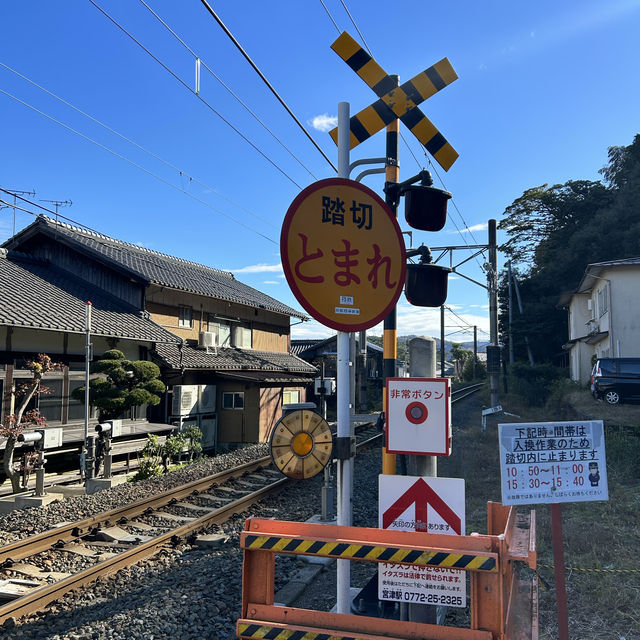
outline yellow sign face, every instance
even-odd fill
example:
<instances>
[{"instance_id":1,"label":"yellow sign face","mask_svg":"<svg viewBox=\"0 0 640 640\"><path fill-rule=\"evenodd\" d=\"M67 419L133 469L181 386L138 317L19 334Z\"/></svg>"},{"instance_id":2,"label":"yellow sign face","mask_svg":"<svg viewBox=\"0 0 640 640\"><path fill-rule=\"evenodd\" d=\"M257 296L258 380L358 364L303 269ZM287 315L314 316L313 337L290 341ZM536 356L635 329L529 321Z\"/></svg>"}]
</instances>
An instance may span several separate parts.
<instances>
[{"instance_id":1,"label":"yellow sign face","mask_svg":"<svg viewBox=\"0 0 640 640\"><path fill-rule=\"evenodd\" d=\"M316 182L302 191L288 209L282 228L280 245L282 262L287 281L298 301L311 316L324 325L340 331L353 332L371 328L385 318L395 305L404 287L406 268L406 257L404 243L399 225L393 213L376 193L357 182L342 178L331 178Z\"/></svg>"},{"instance_id":2,"label":"yellow sign face","mask_svg":"<svg viewBox=\"0 0 640 640\"><path fill-rule=\"evenodd\" d=\"M303 479L313 477L323 469L330 461L333 447L332 435L328 424L319 414L309 410L299 410L292 412L281 419L275 426L270 439L271 455L275 464L283 474L296 479Z\"/></svg>"}]
</instances>

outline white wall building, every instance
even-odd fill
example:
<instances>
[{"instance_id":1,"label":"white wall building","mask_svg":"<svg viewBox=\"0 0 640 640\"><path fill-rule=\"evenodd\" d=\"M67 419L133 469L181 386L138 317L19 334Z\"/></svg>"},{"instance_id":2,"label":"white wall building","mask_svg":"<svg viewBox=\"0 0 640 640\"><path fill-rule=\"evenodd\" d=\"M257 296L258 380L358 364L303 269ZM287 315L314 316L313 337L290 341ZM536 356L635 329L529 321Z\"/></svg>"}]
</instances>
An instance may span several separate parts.
<instances>
[{"instance_id":1,"label":"white wall building","mask_svg":"<svg viewBox=\"0 0 640 640\"><path fill-rule=\"evenodd\" d=\"M589 264L576 291L561 296L560 305L568 310L569 342L563 346L569 353L571 379L584 383L589 381L593 357L640 357L640 257Z\"/></svg>"}]
</instances>

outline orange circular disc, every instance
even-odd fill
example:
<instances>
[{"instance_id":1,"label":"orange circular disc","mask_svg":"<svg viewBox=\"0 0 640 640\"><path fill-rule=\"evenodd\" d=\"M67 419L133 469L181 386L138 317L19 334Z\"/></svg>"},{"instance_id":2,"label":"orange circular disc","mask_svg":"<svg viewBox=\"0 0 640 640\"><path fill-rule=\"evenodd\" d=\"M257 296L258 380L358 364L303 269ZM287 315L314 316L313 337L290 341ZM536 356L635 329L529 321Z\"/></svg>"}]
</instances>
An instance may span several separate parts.
<instances>
[{"instance_id":1,"label":"orange circular disc","mask_svg":"<svg viewBox=\"0 0 640 640\"><path fill-rule=\"evenodd\" d=\"M270 441L271 455L275 465L283 474L296 479L303 479L313 477L323 469L331 459L333 444L333 439L329 425L320 415L313 411L305 409L291 412L279 420L276 424L271 434Z\"/></svg>"}]
</instances>

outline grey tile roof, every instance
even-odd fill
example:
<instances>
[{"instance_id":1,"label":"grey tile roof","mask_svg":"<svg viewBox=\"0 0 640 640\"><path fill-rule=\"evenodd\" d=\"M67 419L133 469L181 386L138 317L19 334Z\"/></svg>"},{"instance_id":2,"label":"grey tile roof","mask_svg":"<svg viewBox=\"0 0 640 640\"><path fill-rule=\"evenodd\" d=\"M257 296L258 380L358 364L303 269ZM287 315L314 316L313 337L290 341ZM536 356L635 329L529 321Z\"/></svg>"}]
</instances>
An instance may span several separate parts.
<instances>
[{"instance_id":1,"label":"grey tile roof","mask_svg":"<svg viewBox=\"0 0 640 640\"><path fill-rule=\"evenodd\" d=\"M150 342L178 342L178 338L149 319L144 313L103 291L61 270L51 266L47 261L15 252L0 251L0 325L16 326L73 333L84 333L86 302L92 301L92 334L97 335Z\"/></svg>"},{"instance_id":2,"label":"grey tile roof","mask_svg":"<svg viewBox=\"0 0 640 640\"><path fill-rule=\"evenodd\" d=\"M124 242L99 233L57 221L45 216L39 216L36 221L1 246L18 249L23 239L41 232L96 258L148 284L152 283L163 286L255 307L262 307L270 311L306 320L306 315L253 288L238 281L231 272L223 271Z\"/></svg>"},{"instance_id":3,"label":"grey tile roof","mask_svg":"<svg viewBox=\"0 0 640 640\"><path fill-rule=\"evenodd\" d=\"M234 348L218 348L209 352L189 346L185 343L181 349L176 345L160 344L156 346L155 354L161 363L173 369L207 369L221 371L266 371L298 373L312 375L316 374L317 369L300 358L288 353L270 352L238 349Z\"/></svg>"}]
</instances>

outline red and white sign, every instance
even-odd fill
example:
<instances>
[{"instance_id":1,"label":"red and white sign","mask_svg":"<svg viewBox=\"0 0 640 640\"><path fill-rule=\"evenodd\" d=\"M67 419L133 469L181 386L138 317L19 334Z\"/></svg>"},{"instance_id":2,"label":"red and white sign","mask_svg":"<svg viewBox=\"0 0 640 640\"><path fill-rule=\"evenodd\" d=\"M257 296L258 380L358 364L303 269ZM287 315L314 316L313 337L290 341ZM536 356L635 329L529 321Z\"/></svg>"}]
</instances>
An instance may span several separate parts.
<instances>
[{"instance_id":1,"label":"red and white sign","mask_svg":"<svg viewBox=\"0 0 640 640\"><path fill-rule=\"evenodd\" d=\"M380 528L443 534L463 535L465 531L465 485L463 479L383 475L379 475L379 524ZM392 563L381 563L378 574L378 599L409 603L443 605L462 607L466 606L466 583L463 571L441 567L429 567Z\"/></svg>"},{"instance_id":2,"label":"red and white sign","mask_svg":"<svg viewBox=\"0 0 640 640\"><path fill-rule=\"evenodd\" d=\"M386 447L389 453L447 456L451 454L450 389L450 381L446 378L387 378L386 395L387 418Z\"/></svg>"}]
</instances>

